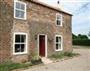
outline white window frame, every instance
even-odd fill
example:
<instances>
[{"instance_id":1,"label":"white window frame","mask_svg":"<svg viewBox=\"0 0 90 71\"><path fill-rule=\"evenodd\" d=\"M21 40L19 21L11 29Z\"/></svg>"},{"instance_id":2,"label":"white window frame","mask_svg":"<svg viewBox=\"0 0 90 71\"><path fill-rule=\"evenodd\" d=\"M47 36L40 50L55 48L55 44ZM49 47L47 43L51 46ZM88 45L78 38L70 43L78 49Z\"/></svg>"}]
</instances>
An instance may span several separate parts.
<instances>
[{"instance_id":1,"label":"white window frame","mask_svg":"<svg viewBox=\"0 0 90 71\"><path fill-rule=\"evenodd\" d=\"M63 49L63 39L62 35L55 35L55 51L62 51ZM61 37L61 49L56 49L56 37Z\"/></svg>"},{"instance_id":2,"label":"white window frame","mask_svg":"<svg viewBox=\"0 0 90 71\"><path fill-rule=\"evenodd\" d=\"M15 0L14 1L14 18L19 19L26 20L26 8L27 10L26 6L26 3L21 1ZM24 14L24 18L22 18L16 17L16 10L23 11L25 12ZM25 11L23 10L17 9L16 6L16 2L20 3L25 5Z\"/></svg>"},{"instance_id":3,"label":"white window frame","mask_svg":"<svg viewBox=\"0 0 90 71\"><path fill-rule=\"evenodd\" d=\"M56 26L62 26L63 22L63 20L62 16L63 18L62 14L58 13L56 13L56 19L55 23L56 21ZM57 25L57 17L58 15L62 18L60 19L59 20L61 24L59 25Z\"/></svg>"},{"instance_id":4,"label":"white window frame","mask_svg":"<svg viewBox=\"0 0 90 71\"><path fill-rule=\"evenodd\" d=\"M27 48L28 44L27 40L28 38L27 33L15 32L13 38L13 54L16 55L23 54L27 54ZM26 43L24 43L25 45L25 51L23 52L15 52L15 43L16 45L15 40L15 35L26 35Z\"/></svg>"}]
</instances>

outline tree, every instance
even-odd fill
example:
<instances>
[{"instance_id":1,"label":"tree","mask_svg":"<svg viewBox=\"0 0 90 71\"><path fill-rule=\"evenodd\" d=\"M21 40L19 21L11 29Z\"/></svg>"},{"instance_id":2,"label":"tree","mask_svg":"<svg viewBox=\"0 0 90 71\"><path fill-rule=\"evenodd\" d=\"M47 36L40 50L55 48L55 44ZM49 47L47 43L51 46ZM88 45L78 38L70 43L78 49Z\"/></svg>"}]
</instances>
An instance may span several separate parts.
<instances>
[{"instance_id":1,"label":"tree","mask_svg":"<svg viewBox=\"0 0 90 71\"><path fill-rule=\"evenodd\" d=\"M88 36L90 36L90 32L89 30Z\"/></svg>"},{"instance_id":2,"label":"tree","mask_svg":"<svg viewBox=\"0 0 90 71\"><path fill-rule=\"evenodd\" d=\"M72 34L72 38L75 39L77 39L77 36L74 34Z\"/></svg>"},{"instance_id":3,"label":"tree","mask_svg":"<svg viewBox=\"0 0 90 71\"><path fill-rule=\"evenodd\" d=\"M85 40L89 38L87 37L89 36L85 35L78 34L78 39L81 40Z\"/></svg>"}]
</instances>

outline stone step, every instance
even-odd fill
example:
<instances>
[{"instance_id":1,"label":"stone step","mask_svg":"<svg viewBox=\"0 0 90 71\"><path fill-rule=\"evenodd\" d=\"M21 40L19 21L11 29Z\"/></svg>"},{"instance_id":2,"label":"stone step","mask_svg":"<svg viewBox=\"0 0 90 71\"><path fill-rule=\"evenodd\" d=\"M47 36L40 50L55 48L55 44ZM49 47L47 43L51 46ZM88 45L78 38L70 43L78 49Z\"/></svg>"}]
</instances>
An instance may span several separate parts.
<instances>
[{"instance_id":1,"label":"stone step","mask_svg":"<svg viewBox=\"0 0 90 71\"><path fill-rule=\"evenodd\" d=\"M46 64L52 63L53 61L48 58L44 57L41 58L43 63Z\"/></svg>"}]
</instances>

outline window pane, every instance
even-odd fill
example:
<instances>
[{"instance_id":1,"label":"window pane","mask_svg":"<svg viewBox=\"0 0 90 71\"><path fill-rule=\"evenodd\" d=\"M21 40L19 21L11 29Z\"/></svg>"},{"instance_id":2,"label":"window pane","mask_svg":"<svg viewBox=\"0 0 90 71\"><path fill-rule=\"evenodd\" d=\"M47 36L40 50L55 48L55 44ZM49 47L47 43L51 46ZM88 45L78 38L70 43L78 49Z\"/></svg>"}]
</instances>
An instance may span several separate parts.
<instances>
[{"instance_id":1,"label":"window pane","mask_svg":"<svg viewBox=\"0 0 90 71\"><path fill-rule=\"evenodd\" d=\"M20 44L15 44L15 52L20 52L21 51L20 46Z\"/></svg>"},{"instance_id":2,"label":"window pane","mask_svg":"<svg viewBox=\"0 0 90 71\"><path fill-rule=\"evenodd\" d=\"M20 35L15 35L15 41L16 43L20 42Z\"/></svg>"},{"instance_id":3,"label":"window pane","mask_svg":"<svg viewBox=\"0 0 90 71\"><path fill-rule=\"evenodd\" d=\"M20 18L24 18L24 11L20 11Z\"/></svg>"},{"instance_id":4,"label":"window pane","mask_svg":"<svg viewBox=\"0 0 90 71\"><path fill-rule=\"evenodd\" d=\"M19 9L20 9L20 3L16 2L16 8Z\"/></svg>"},{"instance_id":5,"label":"window pane","mask_svg":"<svg viewBox=\"0 0 90 71\"><path fill-rule=\"evenodd\" d=\"M21 16L20 12L22 11L16 10L15 16L20 18L20 14Z\"/></svg>"},{"instance_id":6,"label":"window pane","mask_svg":"<svg viewBox=\"0 0 90 71\"><path fill-rule=\"evenodd\" d=\"M61 49L61 44L58 44L58 49Z\"/></svg>"},{"instance_id":7,"label":"window pane","mask_svg":"<svg viewBox=\"0 0 90 71\"><path fill-rule=\"evenodd\" d=\"M26 39L26 36L25 35L21 35L21 42L23 42L24 43Z\"/></svg>"},{"instance_id":8,"label":"window pane","mask_svg":"<svg viewBox=\"0 0 90 71\"><path fill-rule=\"evenodd\" d=\"M56 37L56 42L58 42L58 37Z\"/></svg>"},{"instance_id":9,"label":"window pane","mask_svg":"<svg viewBox=\"0 0 90 71\"><path fill-rule=\"evenodd\" d=\"M60 21L61 17L60 15L59 15L57 15L57 19L59 19Z\"/></svg>"},{"instance_id":10,"label":"window pane","mask_svg":"<svg viewBox=\"0 0 90 71\"><path fill-rule=\"evenodd\" d=\"M57 25L60 25L61 24L60 20L57 20Z\"/></svg>"},{"instance_id":11,"label":"window pane","mask_svg":"<svg viewBox=\"0 0 90 71\"><path fill-rule=\"evenodd\" d=\"M16 8L18 9L25 10L25 5L20 3L16 2Z\"/></svg>"},{"instance_id":12,"label":"window pane","mask_svg":"<svg viewBox=\"0 0 90 71\"><path fill-rule=\"evenodd\" d=\"M25 5L23 4L21 4L21 8L19 9L25 10Z\"/></svg>"},{"instance_id":13,"label":"window pane","mask_svg":"<svg viewBox=\"0 0 90 71\"><path fill-rule=\"evenodd\" d=\"M60 42L59 43L61 42L61 37L56 37L56 42Z\"/></svg>"},{"instance_id":14,"label":"window pane","mask_svg":"<svg viewBox=\"0 0 90 71\"><path fill-rule=\"evenodd\" d=\"M61 37L58 37L58 42L61 42Z\"/></svg>"},{"instance_id":15,"label":"window pane","mask_svg":"<svg viewBox=\"0 0 90 71\"><path fill-rule=\"evenodd\" d=\"M21 52L24 52L25 50L25 44L21 44Z\"/></svg>"},{"instance_id":16,"label":"window pane","mask_svg":"<svg viewBox=\"0 0 90 71\"><path fill-rule=\"evenodd\" d=\"M56 44L56 50L58 50L58 44Z\"/></svg>"},{"instance_id":17,"label":"window pane","mask_svg":"<svg viewBox=\"0 0 90 71\"><path fill-rule=\"evenodd\" d=\"M20 18L24 18L24 12L22 11L16 10L16 15L15 13L16 17Z\"/></svg>"}]
</instances>

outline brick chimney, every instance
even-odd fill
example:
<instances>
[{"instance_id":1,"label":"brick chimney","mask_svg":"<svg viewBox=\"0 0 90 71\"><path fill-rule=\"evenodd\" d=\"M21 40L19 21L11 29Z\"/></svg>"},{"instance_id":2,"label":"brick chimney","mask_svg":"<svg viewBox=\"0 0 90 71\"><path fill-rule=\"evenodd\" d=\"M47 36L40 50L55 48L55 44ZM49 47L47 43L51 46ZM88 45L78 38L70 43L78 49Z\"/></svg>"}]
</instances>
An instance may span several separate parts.
<instances>
[{"instance_id":1,"label":"brick chimney","mask_svg":"<svg viewBox=\"0 0 90 71\"><path fill-rule=\"evenodd\" d=\"M58 0L57 3L57 7L61 9L64 7L62 6L60 0Z\"/></svg>"},{"instance_id":2,"label":"brick chimney","mask_svg":"<svg viewBox=\"0 0 90 71\"><path fill-rule=\"evenodd\" d=\"M57 3L57 7L60 8L60 1L58 0Z\"/></svg>"}]
</instances>

